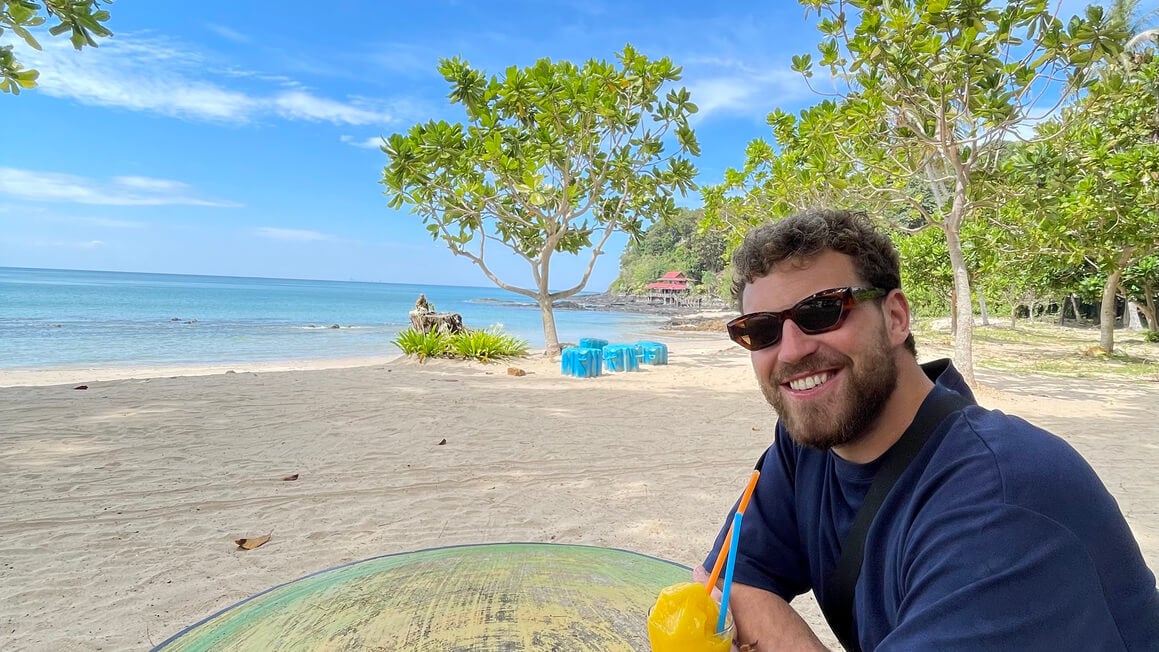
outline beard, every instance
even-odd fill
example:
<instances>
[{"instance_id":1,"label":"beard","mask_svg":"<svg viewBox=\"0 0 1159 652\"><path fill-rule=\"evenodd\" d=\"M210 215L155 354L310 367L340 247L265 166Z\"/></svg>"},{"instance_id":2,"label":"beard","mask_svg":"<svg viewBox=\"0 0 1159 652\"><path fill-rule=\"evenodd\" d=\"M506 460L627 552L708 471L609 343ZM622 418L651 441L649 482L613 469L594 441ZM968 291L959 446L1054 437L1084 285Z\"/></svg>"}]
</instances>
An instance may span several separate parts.
<instances>
[{"instance_id":1,"label":"beard","mask_svg":"<svg viewBox=\"0 0 1159 652\"><path fill-rule=\"evenodd\" d=\"M763 394L778 414L792 440L801 445L823 450L852 443L864 437L883 410L887 401L896 388L898 375L897 364L884 331L878 330L874 339L857 362L847 356L837 353L818 353L778 370L778 379L762 379L760 383ZM780 383L794 375L834 368L847 371L843 392L825 400L803 405L796 401L786 400Z\"/></svg>"}]
</instances>

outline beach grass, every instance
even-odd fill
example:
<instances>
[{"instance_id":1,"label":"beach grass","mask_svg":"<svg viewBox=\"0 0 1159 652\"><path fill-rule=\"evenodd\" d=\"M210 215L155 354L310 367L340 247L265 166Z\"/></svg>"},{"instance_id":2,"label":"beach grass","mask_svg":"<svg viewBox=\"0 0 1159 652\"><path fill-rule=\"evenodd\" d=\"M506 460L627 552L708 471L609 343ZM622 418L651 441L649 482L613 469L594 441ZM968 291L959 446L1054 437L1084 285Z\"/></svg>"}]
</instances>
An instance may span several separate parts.
<instances>
[{"instance_id":1,"label":"beach grass","mask_svg":"<svg viewBox=\"0 0 1159 652\"><path fill-rule=\"evenodd\" d=\"M497 329L475 330L467 330L452 334L440 329L436 329L426 333L409 328L400 332L393 342L405 355L417 357L421 360L428 358L460 358L485 362L522 357L527 354L529 343Z\"/></svg>"}]
</instances>

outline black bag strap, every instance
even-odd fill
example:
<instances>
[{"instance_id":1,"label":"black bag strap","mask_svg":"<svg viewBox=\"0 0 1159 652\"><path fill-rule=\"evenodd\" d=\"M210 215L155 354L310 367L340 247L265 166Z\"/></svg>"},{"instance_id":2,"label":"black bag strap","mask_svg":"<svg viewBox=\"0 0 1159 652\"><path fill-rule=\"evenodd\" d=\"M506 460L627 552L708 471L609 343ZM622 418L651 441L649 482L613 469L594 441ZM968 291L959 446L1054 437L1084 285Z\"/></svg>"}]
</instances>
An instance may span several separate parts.
<instances>
[{"instance_id":1,"label":"black bag strap","mask_svg":"<svg viewBox=\"0 0 1159 652\"><path fill-rule=\"evenodd\" d=\"M947 416L971 404L968 400L954 392L935 389L931 400L923 403L912 422L899 439L887 452L843 542L840 555L832 575L826 584L825 601L822 610L830 626L845 649L850 652L861 652L853 625L853 603L854 589L862 567L867 531L881 505L897 480L924 445L929 436Z\"/></svg>"}]
</instances>

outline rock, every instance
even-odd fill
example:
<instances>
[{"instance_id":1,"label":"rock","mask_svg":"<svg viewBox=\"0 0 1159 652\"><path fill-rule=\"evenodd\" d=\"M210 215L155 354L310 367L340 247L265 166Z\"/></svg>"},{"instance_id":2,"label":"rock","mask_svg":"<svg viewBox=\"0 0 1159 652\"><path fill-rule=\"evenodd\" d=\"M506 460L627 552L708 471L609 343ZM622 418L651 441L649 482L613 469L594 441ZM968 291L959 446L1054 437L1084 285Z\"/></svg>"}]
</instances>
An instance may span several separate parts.
<instances>
[{"instance_id":1,"label":"rock","mask_svg":"<svg viewBox=\"0 0 1159 652\"><path fill-rule=\"evenodd\" d=\"M439 446L445 445L447 444L447 440L444 438L436 445L441 445Z\"/></svg>"},{"instance_id":2,"label":"rock","mask_svg":"<svg viewBox=\"0 0 1159 652\"><path fill-rule=\"evenodd\" d=\"M511 376L526 376L526 371L522 369L514 367L508 367L507 374Z\"/></svg>"},{"instance_id":3,"label":"rock","mask_svg":"<svg viewBox=\"0 0 1159 652\"><path fill-rule=\"evenodd\" d=\"M328 328L333 329L338 329L341 327L337 324L333 324Z\"/></svg>"}]
</instances>

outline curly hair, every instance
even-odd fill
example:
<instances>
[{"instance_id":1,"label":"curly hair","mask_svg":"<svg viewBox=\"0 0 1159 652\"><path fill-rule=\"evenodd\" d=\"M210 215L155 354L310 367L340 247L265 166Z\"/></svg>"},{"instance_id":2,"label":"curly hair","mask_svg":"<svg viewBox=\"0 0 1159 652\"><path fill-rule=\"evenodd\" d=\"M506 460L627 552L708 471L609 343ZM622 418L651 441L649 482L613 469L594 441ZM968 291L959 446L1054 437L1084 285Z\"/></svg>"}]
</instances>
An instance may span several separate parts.
<instances>
[{"instance_id":1,"label":"curly hair","mask_svg":"<svg viewBox=\"0 0 1159 652\"><path fill-rule=\"evenodd\" d=\"M745 285L769 273L782 261L808 259L828 249L850 256L859 277L870 286L887 290L900 289L900 261L897 251L888 235L875 227L864 212L816 208L807 210L751 230L733 255L732 297L743 311L742 295ZM916 355L916 348L912 332L905 343L907 349Z\"/></svg>"}]
</instances>

